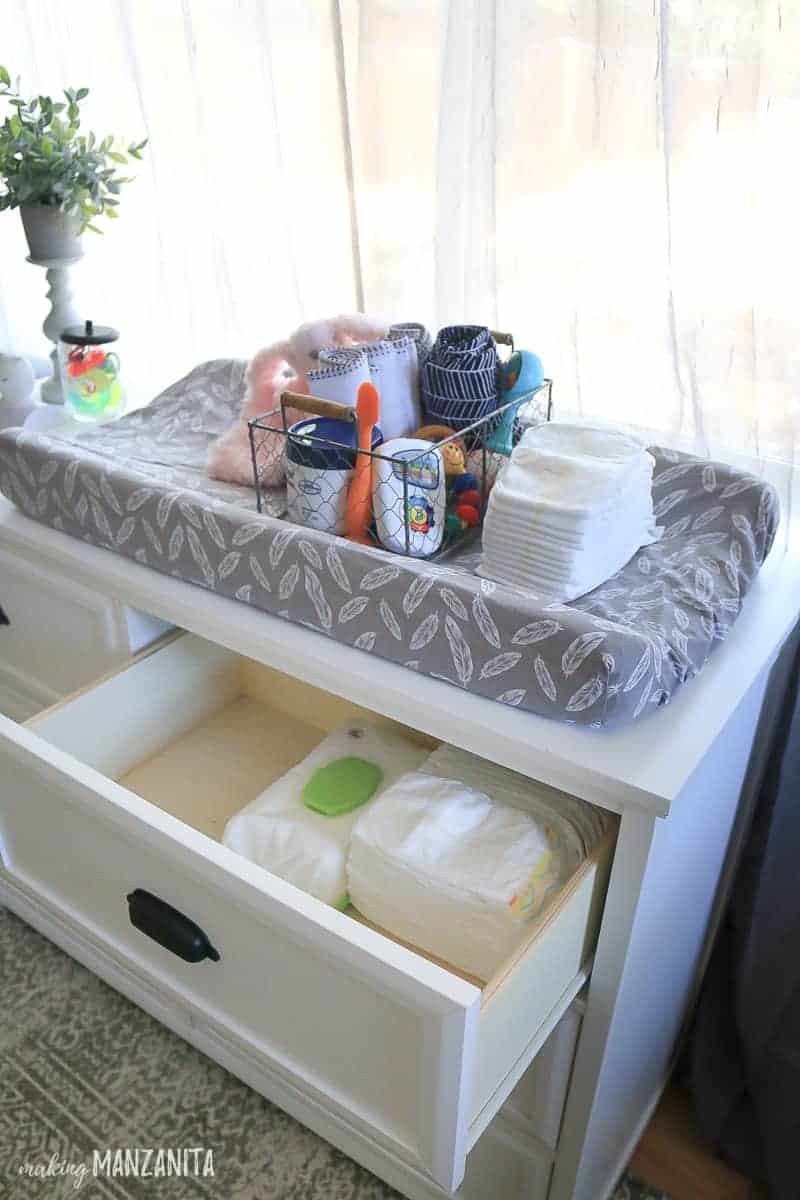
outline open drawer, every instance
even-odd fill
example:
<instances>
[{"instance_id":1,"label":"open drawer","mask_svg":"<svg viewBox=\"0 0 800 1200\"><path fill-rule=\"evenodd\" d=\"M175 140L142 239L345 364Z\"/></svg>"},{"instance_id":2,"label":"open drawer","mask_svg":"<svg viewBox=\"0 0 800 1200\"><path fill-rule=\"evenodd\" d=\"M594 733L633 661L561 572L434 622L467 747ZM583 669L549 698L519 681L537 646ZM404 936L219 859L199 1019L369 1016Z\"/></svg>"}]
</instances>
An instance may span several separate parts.
<instances>
[{"instance_id":1,"label":"open drawer","mask_svg":"<svg viewBox=\"0 0 800 1200\"><path fill-rule=\"evenodd\" d=\"M191 1038L193 1028L207 1032L197 1043L302 1121L374 1169L370 1146L413 1167L448 1191L460 1185L467 1152L491 1120L586 979L597 932L613 846L613 833L606 836L529 929L517 953L486 983L465 977L328 906L236 855L219 842L227 818L313 748L328 731L362 710L193 636L181 635L21 727L0 716L0 899L30 918L36 904L59 914L72 953L84 942L93 967L101 953L121 966L107 977L127 991L120 975L149 982L161 1018ZM138 888L150 893L195 922L218 955L189 963L131 924L127 897ZM140 987L129 992L148 1008Z\"/></svg>"}]
</instances>

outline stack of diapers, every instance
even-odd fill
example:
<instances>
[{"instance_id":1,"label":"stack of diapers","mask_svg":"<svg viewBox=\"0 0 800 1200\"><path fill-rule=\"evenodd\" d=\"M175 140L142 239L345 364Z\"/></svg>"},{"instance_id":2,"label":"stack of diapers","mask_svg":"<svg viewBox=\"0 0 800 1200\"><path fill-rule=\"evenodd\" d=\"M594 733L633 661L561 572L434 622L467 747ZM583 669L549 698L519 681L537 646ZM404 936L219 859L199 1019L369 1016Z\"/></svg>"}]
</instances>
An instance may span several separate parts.
<instances>
[{"instance_id":1,"label":"stack of diapers","mask_svg":"<svg viewBox=\"0 0 800 1200\"><path fill-rule=\"evenodd\" d=\"M588 425L550 423L531 428L524 434L498 478L491 493L483 527L483 557L477 574L500 582L509 583L554 601L569 602L595 589L621 570L640 547L656 541L662 532L655 524L652 497L653 458L639 441L613 429Z\"/></svg>"},{"instance_id":2,"label":"stack of diapers","mask_svg":"<svg viewBox=\"0 0 800 1200\"><path fill-rule=\"evenodd\" d=\"M425 360L430 350L431 338L424 326L414 323L404 323L391 326L386 338L371 343L346 347L322 348L318 355L319 366L307 372L312 395L350 406L355 405L359 386L364 382L372 382L378 390L380 398L380 428L385 440L409 434L421 424L421 413L419 376L420 360Z\"/></svg>"},{"instance_id":3,"label":"stack of diapers","mask_svg":"<svg viewBox=\"0 0 800 1200\"><path fill-rule=\"evenodd\" d=\"M402 940L486 981L517 946L529 922L581 862L605 828L604 816L585 803L540 787L526 778L446 745L432 754L418 771L405 775L359 816L353 827L347 866L348 888L353 905L368 919Z\"/></svg>"},{"instance_id":4,"label":"stack of diapers","mask_svg":"<svg viewBox=\"0 0 800 1200\"><path fill-rule=\"evenodd\" d=\"M425 758L425 751L400 736L371 725L350 722L327 737L305 758L227 822L222 841L226 846L328 904L344 909L348 903L345 865L352 829L359 816L404 774L417 768Z\"/></svg>"},{"instance_id":5,"label":"stack of diapers","mask_svg":"<svg viewBox=\"0 0 800 1200\"><path fill-rule=\"evenodd\" d=\"M604 811L567 793L539 784L525 776L450 745L442 745L426 759L421 769L427 774L443 778L457 778L473 789L486 792L497 801L528 812L549 829L555 852L562 865L562 874L559 882L563 882L585 858L608 827L608 817Z\"/></svg>"}]
</instances>

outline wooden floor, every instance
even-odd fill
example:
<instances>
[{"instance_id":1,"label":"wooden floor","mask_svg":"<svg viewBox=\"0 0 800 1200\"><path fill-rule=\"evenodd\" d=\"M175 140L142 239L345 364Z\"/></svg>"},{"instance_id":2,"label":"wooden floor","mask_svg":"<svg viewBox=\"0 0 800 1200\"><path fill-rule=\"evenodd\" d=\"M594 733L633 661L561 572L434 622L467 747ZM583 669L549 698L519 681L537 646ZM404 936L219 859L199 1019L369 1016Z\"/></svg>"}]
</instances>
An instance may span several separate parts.
<instances>
[{"instance_id":1,"label":"wooden floor","mask_svg":"<svg viewBox=\"0 0 800 1200\"><path fill-rule=\"evenodd\" d=\"M694 1129L689 1097L673 1085L668 1090L637 1148L629 1168L632 1176L666 1192L674 1200L767 1200L765 1192L712 1156Z\"/></svg>"}]
</instances>

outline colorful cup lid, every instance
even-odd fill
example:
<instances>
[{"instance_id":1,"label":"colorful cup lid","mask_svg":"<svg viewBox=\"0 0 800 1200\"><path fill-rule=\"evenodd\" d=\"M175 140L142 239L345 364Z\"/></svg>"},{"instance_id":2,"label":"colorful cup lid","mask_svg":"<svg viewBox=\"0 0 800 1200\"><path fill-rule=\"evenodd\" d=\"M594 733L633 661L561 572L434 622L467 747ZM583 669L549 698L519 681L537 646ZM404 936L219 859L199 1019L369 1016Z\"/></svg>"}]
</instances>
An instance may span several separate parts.
<instances>
[{"instance_id":1,"label":"colorful cup lid","mask_svg":"<svg viewBox=\"0 0 800 1200\"><path fill-rule=\"evenodd\" d=\"M99 345L115 341L119 338L119 331L110 326L95 325L92 320L86 320L85 322L67 327L61 333L61 341L71 345Z\"/></svg>"}]
</instances>

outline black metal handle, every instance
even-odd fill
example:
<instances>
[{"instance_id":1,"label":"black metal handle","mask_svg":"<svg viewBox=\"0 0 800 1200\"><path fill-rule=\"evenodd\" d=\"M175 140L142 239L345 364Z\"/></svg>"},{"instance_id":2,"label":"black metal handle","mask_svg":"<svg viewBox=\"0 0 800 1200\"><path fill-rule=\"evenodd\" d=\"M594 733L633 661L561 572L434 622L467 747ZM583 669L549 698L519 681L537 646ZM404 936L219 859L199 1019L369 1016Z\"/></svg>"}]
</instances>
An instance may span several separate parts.
<instances>
[{"instance_id":1,"label":"black metal handle","mask_svg":"<svg viewBox=\"0 0 800 1200\"><path fill-rule=\"evenodd\" d=\"M216 963L221 957L202 929L189 918L156 896L142 889L137 888L127 896L130 921L136 928L185 961L194 963L209 959Z\"/></svg>"}]
</instances>

